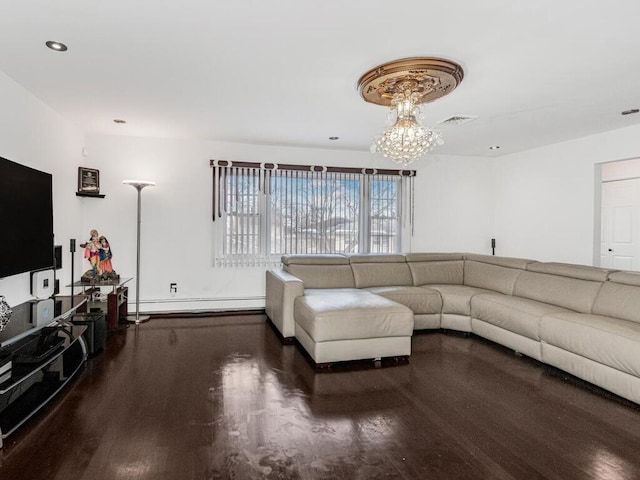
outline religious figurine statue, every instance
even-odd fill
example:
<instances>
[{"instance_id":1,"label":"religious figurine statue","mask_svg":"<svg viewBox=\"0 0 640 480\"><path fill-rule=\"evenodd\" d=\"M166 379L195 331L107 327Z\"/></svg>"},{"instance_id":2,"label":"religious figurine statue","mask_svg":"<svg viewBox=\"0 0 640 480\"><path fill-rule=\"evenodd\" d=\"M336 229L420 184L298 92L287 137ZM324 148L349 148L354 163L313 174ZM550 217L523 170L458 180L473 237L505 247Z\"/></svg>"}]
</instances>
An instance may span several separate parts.
<instances>
[{"instance_id":1,"label":"religious figurine statue","mask_svg":"<svg viewBox=\"0 0 640 480\"><path fill-rule=\"evenodd\" d=\"M82 281L91 283L109 280L114 280L120 278L113 268L111 260L112 256L112 251L108 241L105 236L100 236L97 230L93 229L90 232L90 239L86 242L80 244L80 247L84 248L84 257L90 262L91 269L84 273L81 278Z\"/></svg>"}]
</instances>

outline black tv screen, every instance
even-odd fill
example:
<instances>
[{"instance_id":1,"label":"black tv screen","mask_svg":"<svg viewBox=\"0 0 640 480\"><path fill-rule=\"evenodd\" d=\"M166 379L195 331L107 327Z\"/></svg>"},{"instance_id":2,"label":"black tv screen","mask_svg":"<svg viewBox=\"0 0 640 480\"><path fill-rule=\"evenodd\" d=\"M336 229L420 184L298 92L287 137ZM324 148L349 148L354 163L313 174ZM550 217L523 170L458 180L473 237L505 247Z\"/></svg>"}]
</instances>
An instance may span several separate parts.
<instances>
[{"instance_id":1,"label":"black tv screen","mask_svg":"<svg viewBox=\"0 0 640 480\"><path fill-rule=\"evenodd\" d=\"M53 268L54 262L52 183L52 175L8 160L0 156L0 278L16 274L48 268Z\"/></svg>"}]
</instances>

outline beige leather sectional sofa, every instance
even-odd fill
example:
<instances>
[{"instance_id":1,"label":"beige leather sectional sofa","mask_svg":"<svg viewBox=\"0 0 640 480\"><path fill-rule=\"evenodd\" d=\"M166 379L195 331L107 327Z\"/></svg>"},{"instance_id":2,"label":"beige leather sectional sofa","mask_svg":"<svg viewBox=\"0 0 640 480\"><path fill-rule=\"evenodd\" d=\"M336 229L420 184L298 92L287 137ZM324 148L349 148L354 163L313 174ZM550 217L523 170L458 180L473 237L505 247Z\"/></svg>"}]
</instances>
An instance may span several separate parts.
<instances>
[{"instance_id":1,"label":"beige leather sectional sofa","mask_svg":"<svg viewBox=\"0 0 640 480\"><path fill-rule=\"evenodd\" d=\"M267 271L266 314L284 338L295 337L316 363L356 359L409 355L412 330L447 329L473 333L540 361L554 366L635 402L640 404L640 273L609 270L592 267L470 254L410 253L402 255L291 255L282 257L283 269Z\"/></svg>"}]
</instances>

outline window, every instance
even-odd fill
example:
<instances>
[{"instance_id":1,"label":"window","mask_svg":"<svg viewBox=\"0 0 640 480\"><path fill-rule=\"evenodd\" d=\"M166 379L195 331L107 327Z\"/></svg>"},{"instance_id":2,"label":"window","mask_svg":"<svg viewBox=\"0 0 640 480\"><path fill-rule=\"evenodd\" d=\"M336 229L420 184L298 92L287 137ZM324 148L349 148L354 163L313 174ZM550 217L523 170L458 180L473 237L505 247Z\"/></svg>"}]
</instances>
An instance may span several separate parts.
<instances>
[{"instance_id":1,"label":"window","mask_svg":"<svg viewBox=\"0 0 640 480\"><path fill-rule=\"evenodd\" d=\"M415 171L359 169L247 163L234 163L223 161L211 161L214 171L214 215L216 243L216 263L221 266L278 264L283 254L330 253L385 253L398 252L407 247L410 235L412 190Z\"/></svg>"}]
</instances>

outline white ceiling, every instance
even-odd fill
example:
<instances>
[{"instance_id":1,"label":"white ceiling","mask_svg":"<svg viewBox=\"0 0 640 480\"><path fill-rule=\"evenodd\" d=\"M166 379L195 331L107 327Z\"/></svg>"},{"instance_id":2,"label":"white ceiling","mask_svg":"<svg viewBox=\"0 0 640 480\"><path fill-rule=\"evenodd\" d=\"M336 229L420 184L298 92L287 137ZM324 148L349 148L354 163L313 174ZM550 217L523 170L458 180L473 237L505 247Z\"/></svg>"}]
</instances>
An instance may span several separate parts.
<instances>
[{"instance_id":1,"label":"white ceiling","mask_svg":"<svg viewBox=\"0 0 640 480\"><path fill-rule=\"evenodd\" d=\"M640 0L533 0L455 0L433 2L429 0L362 1L248 0L108 0L3 0L0 5L0 69L86 133L207 139L282 145L368 150L370 139L384 127L387 109L363 102L356 89L357 80L367 70L386 61L413 56L441 56L462 64L466 77L452 94L424 107L427 125L456 114L478 115L478 119L465 125L442 127L446 143L438 153L470 155L500 155L640 123L640 114L623 116L620 111L640 107L640 35L638 31ZM68 44L68 52L53 52L44 46L48 39ZM115 118L127 119L127 125L113 124ZM489 151L490 145L501 145L499 151Z\"/></svg>"}]
</instances>

